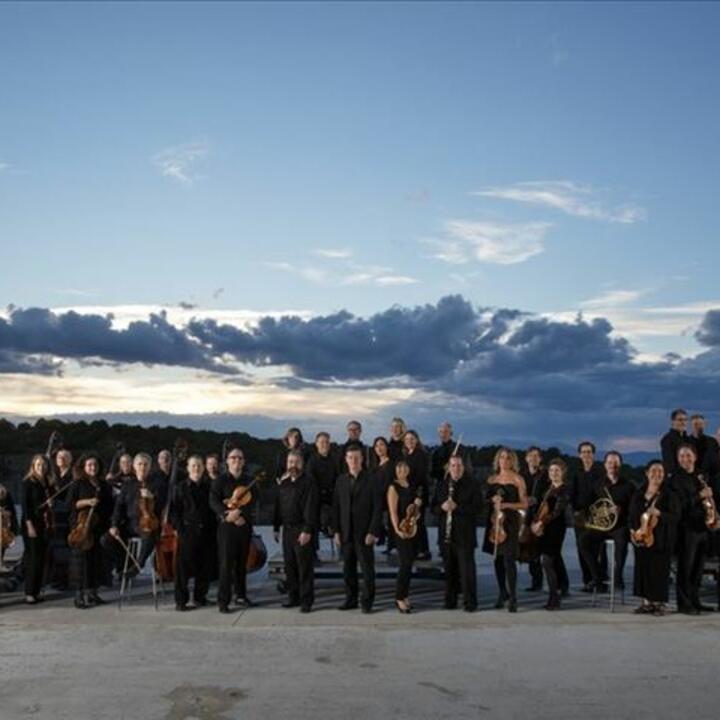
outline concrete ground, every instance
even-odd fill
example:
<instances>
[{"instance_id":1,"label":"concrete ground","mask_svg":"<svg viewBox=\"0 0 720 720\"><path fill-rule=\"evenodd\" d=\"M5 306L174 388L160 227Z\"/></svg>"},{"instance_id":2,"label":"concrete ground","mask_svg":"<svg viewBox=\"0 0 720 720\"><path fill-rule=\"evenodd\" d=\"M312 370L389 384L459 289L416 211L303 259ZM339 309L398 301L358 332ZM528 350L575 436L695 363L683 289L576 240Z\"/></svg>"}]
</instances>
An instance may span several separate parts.
<instances>
[{"instance_id":1,"label":"concrete ground","mask_svg":"<svg viewBox=\"0 0 720 720\"><path fill-rule=\"evenodd\" d=\"M26 607L17 596L0 596L0 720L20 718L170 720L353 718L682 718L701 720L717 717L719 695L717 684L720 655L720 612L693 618L672 614L660 619L633 615L634 598L611 614L605 605L592 608L590 597L574 591L560 613L543 611L544 595L520 592L518 615L490 609L497 593L487 557L479 557L481 612L442 611L442 584L432 580L415 581L412 594L418 613L405 617L393 610L393 580L379 581L377 611L370 616L335 609L342 599L341 581L319 581L317 607L310 616L279 608L281 598L268 574L252 577L251 593L261 606L226 616L211 607L178 614L169 594L156 612L146 582L139 585L133 602L120 611L115 604L84 611L74 610L70 598L55 597L36 607ZM569 536L566 551L574 587L578 580L573 545ZM519 588L527 586L527 572L522 569ZM706 587L707 602L714 600L714 587Z\"/></svg>"}]
</instances>

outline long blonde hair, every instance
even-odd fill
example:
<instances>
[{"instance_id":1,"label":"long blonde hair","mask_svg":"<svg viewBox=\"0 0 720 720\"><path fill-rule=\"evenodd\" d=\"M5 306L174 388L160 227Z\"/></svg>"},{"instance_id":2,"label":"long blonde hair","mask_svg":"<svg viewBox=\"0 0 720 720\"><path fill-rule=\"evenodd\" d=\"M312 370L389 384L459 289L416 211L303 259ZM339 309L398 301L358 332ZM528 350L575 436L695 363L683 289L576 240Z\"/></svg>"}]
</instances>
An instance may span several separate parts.
<instances>
[{"instance_id":1,"label":"long blonde hair","mask_svg":"<svg viewBox=\"0 0 720 720\"><path fill-rule=\"evenodd\" d=\"M40 453L33 455L28 471L22 480L27 481L43 481L49 484L52 482L52 473L50 463L48 459L44 454ZM43 474L40 478L36 476L34 470L34 466L38 459L43 460Z\"/></svg>"},{"instance_id":2,"label":"long blonde hair","mask_svg":"<svg viewBox=\"0 0 720 720\"><path fill-rule=\"evenodd\" d=\"M520 465L517 453L509 447L501 447L496 452L493 459L493 471L496 476L500 471L499 460L502 453L507 453L510 457L513 471L517 474L520 474Z\"/></svg>"}]
</instances>

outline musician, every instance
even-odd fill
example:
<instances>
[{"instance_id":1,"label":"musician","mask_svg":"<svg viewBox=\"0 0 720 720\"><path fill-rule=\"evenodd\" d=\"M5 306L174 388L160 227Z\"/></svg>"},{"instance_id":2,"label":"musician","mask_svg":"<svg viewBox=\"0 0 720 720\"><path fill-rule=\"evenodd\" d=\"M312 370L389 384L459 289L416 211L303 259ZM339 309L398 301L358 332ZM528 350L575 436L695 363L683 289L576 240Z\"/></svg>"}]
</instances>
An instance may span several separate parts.
<instances>
[{"instance_id":1,"label":"musician","mask_svg":"<svg viewBox=\"0 0 720 720\"><path fill-rule=\"evenodd\" d=\"M403 419L399 417L395 417L391 421L389 430L390 434L390 438L387 443L388 447L388 453L391 460L394 463L402 459L404 455L404 445L403 438L407 429L406 424Z\"/></svg>"},{"instance_id":2,"label":"musician","mask_svg":"<svg viewBox=\"0 0 720 720\"><path fill-rule=\"evenodd\" d=\"M475 560L477 516L481 509L482 496L479 487L470 473L465 470L462 455L454 455L449 460L448 471L436 485L432 503L432 510L439 518L438 532L443 544L442 556L444 561L445 579L445 597L444 608L454 610L457 606L458 595L462 591L464 611L471 612L477 610L477 585Z\"/></svg>"},{"instance_id":3,"label":"musician","mask_svg":"<svg viewBox=\"0 0 720 720\"><path fill-rule=\"evenodd\" d=\"M333 502L333 526L336 545L340 548L343 559L343 572L346 600L338 609L347 610L358 608L358 580L357 563L361 565L363 577L363 587L361 601L363 614L372 612L375 594L374 546L380 533L382 518L382 499L377 490L377 486L368 470L363 468L363 447L358 445L349 445L345 452L345 462L349 470L339 476L336 484Z\"/></svg>"},{"instance_id":4,"label":"musician","mask_svg":"<svg viewBox=\"0 0 720 720\"><path fill-rule=\"evenodd\" d=\"M314 536L315 540L314 544L315 550L319 549L319 536L320 532L331 538L330 527L332 523L332 506L334 490L337 479L341 472L341 462L337 453L332 450L330 434L321 430L315 437L315 451L310 457L305 468L305 472L317 489L318 509L318 517L315 525L317 530Z\"/></svg>"},{"instance_id":5,"label":"musician","mask_svg":"<svg viewBox=\"0 0 720 720\"><path fill-rule=\"evenodd\" d=\"M671 428L661 439L661 449L663 462L668 480L679 469L678 462L678 451L681 445L693 444L692 440L688 435L686 430L688 419L688 414L686 410L680 408L672 411L671 416Z\"/></svg>"},{"instance_id":6,"label":"musician","mask_svg":"<svg viewBox=\"0 0 720 720\"><path fill-rule=\"evenodd\" d=\"M637 614L650 614L661 616L665 614L665 605L668 601L671 562L677 526L681 513L681 499L673 492L665 478L664 464L659 460L652 460L645 468L646 481L640 490L634 494L629 511L629 521L635 549L634 595L641 597L641 605L633 611ZM653 522L657 523L652 532L652 544L648 547L643 539L638 542L635 535L643 525L647 526L648 518L654 518Z\"/></svg>"},{"instance_id":7,"label":"musician","mask_svg":"<svg viewBox=\"0 0 720 720\"><path fill-rule=\"evenodd\" d=\"M346 452L349 447L360 447L362 454L363 466L366 470L369 465L369 450L363 442L361 438L362 434L362 426L360 422L356 420L351 420L346 424L347 439L340 448L341 454L341 471L346 474L348 471L346 460Z\"/></svg>"},{"instance_id":8,"label":"musician","mask_svg":"<svg viewBox=\"0 0 720 720\"><path fill-rule=\"evenodd\" d=\"M432 451L431 458L430 478L432 483L431 495L435 486L444 478L448 471L448 464L450 457L454 454L458 454L462 455L465 468L467 473L472 475L472 466L469 454L463 446L455 441L453 437L453 428L450 422L445 421L439 424L437 431L440 444ZM437 542L439 551L442 552L444 545L442 538L438 535Z\"/></svg>"},{"instance_id":9,"label":"musician","mask_svg":"<svg viewBox=\"0 0 720 720\"><path fill-rule=\"evenodd\" d=\"M13 536L17 536L19 531L17 514L13 498L8 489L2 484L0 484L0 513L2 516L2 526L4 534L8 532ZM7 549L5 545L0 545L0 567L3 566L4 555Z\"/></svg>"},{"instance_id":10,"label":"musician","mask_svg":"<svg viewBox=\"0 0 720 720\"><path fill-rule=\"evenodd\" d=\"M530 532L537 539L535 543L548 584L549 594L545 609L553 611L561 609L561 598L563 589L568 584L567 573L562 556L562 548L566 531L566 512L569 502L569 491L566 484L567 466L561 458L555 458L548 465L547 476L539 479L534 488L536 500L530 521Z\"/></svg>"},{"instance_id":11,"label":"musician","mask_svg":"<svg viewBox=\"0 0 720 720\"><path fill-rule=\"evenodd\" d=\"M427 561L431 559L427 529L424 517L424 509L429 506L429 492L430 458L420 440L419 435L415 430L407 430L404 436L405 453L404 457L410 468L410 474L409 479L410 483L418 494L422 501L421 515L418 519L417 542L417 560Z\"/></svg>"},{"instance_id":12,"label":"musician","mask_svg":"<svg viewBox=\"0 0 720 720\"><path fill-rule=\"evenodd\" d=\"M121 492L123 485L129 480L134 478L133 467L133 457L128 453L122 453L118 460L118 470L114 474L109 472L106 476L106 481L110 484L113 500L115 503Z\"/></svg>"},{"instance_id":13,"label":"musician","mask_svg":"<svg viewBox=\"0 0 720 720\"><path fill-rule=\"evenodd\" d=\"M701 482L701 473L697 465L697 449L692 445L686 444L680 446L677 453L677 462L678 468L670 479L670 485L680 499L681 511L677 537L677 577L676 588L678 611L690 615L698 615L702 611L711 611L712 608L701 604L699 595L704 563L708 548L708 529L705 522L705 511L702 500L713 498L713 490Z\"/></svg>"},{"instance_id":14,"label":"musician","mask_svg":"<svg viewBox=\"0 0 720 720\"><path fill-rule=\"evenodd\" d=\"M410 583L415 553L415 542L416 534L403 531L400 523L407 517L408 509L414 505L418 514L423 502L413 490L409 482L409 476L410 468L406 461L400 460L394 465L394 476L388 485L385 493L390 522L398 554L398 570L396 578L395 603L400 613L407 614L411 612L412 608L409 598Z\"/></svg>"},{"instance_id":15,"label":"musician","mask_svg":"<svg viewBox=\"0 0 720 720\"><path fill-rule=\"evenodd\" d=\"M182 612L187 611L190 598L189 587L189 579L194 576L193 603L195 607L202 607L208 604L207 596L214 553L216 546L214 539L217 525L214 514L210 507L210 482L205 475L205 467L203 459L200 455L190 455L187 461L187 477L178 480L174 489L169 511L169 520L177 534L177 562L174 587L176 610Z\"/></svg>"},{"instance_id":16,"label":"musician","mask_svg":"<svg viewBox=\"0 0 720 720\"><path fill-rule=\"evenodd\" d=\"M210 490L210 506L219 523L217 534L219 569L218 604L220 613L230 613L229 607L233 582L235 583L236 603L244 609L255 605L247 596L246 577L246 567L252 534L253 515L257 502L257 492L251 489L251 499L249 503L231 511L225 502L232 498L234 490L240 486L248 487L252 481L244 472L245 457L243 451L238 447L233 447L227 455L227 472L212 482Z\"/></svg>"},{"instance_id":17,"label":"musician","mask_svg":"<svg viewBox=\"0 0 720 720\"><path fill-rule=\"evenodd\" d=\"M608 588L602 577L600 563L598 559L600 550L606 539L614 539L615 567L616 571L615 586L621 589L625 588L623 576L629 541L628 514L629 508L635 489L634 485L621 475L623 459L619 452L612 450L605 454L603 463L606 476L593 487L590 506L600 499L609 499L614 503L617 519L612 529L607 531L584 527L580 535L580 547L591 574L593 587L598 592L607 592Z\"/></svg>"},{"instance_id":18,"label":"musician","mask_svg":"<svg viewBox=\"0 0 720 720\"><path fill-rule=\"evenodd\" d=\"M494 556L494 568L499 591L499 595L495 607L500 610L507 604L508 612L517 613L517 565L519 550L520 511L529 508L525 483L519 471L519 461L516 453L511 448L500 448L495 455L493 463L493 474L487 480L486 496L494 509L487 524L483 545L483 551ZM505 539L501 541L495 535L499 528L505 530ZM503 513L504 518L502 522L492 520L496 513Z\"/></svg>"},{"instance_id":19,"label":"musician","mask_svg":"<svg viewBox=\"0 0 720 720\"><path fill-rule=\"evenodd\" d=\"M580 462L569 484L570 504L575 517L574 530L579 563L582 576L582 592L593 593L592 575L581 549L580 541L582 533L581 521L585 516L593 498L593 488L604 479L603 465L595 461L596 446L590 441L581 441L578 446L577 451ZM599 548L599 557L601 577L603 582L607 581L607 553L604 544Z\"/></svg>"},{"instance_id":20,"label":"musician","mask_svg":"<svg viewBox=\"0 0 720 720\"><path fill-rule=\"evenodd\" d=\"M101 463L99 455L93 451L82 455L76 463L73 471L75 479L68 492L68 504L70 508L70 526L72 534L86 522L89 548L84 550L80 547L72 547L70 557L70 579L76 593L74 602L75 608L84 609L105 603L98 593L98 588L103 578L103 552L100 542L101 537L108 530L113 509L112 494L109 484L102 480ZM89 520L83 510L93 513Z\"/></svg>"},{"instance_id":21,"label":"musician","mask_svg":"<svg viewBox=\"0 0 720 720\"><path fill-rule=\"evenodd\" d=\"M71 509L68 499L68 494L72 486L73 476L72 462L73 458L70 450L60 449L55 456L53 468L51 464L51 493L55 494L52 505L53 521L53 532L49 538L47 578L52 587L62 591L67 590L69 582L70 549L68 545L67 538L70 528L70 517Z\"/></svg>"},{"instance_id":22,"label":"musician","mask_svg":"<svg viewBox=\"0 0 720 720\"><path fill-rule=\"evenodd\" d=\"M210 520L210 524L211 530L207 537L208 543L208 579L210 583L215 582L218 578L217 520L214 513L211 513ZM204 481L209 488L212 482L220 476L221 470L220 456L215 452L206 456L205 461L205 476Z\"/></svg>"},{"instance_id":23,"label":"musician","mask_svg":"<svg viewBox=\"0 0 720 720\"><path fill-rule=\"evenodd\" d=\"M282 439L283 448L276 458L275 479L278 480L286 471L288 453L292 451L299 451L302 455L305 466L311 454L309 448L306 447L302 433L298 427L293 427L288 429Z\"/></svg>"},{"instance_id":24,"label":"musician","mask_svg":"<svg viewBox=\"0 0 720 720\"><path fill-rule=\"evenodd\" d=\"M521 472L526 484L529 506L527 522L530 522L530 516L538 503L539 486L546 482L546 473L542 465L542 450L536 446L532 446L525 452L525 469ZM537 553L537 543L529 542L527 552L531 553L523 559L523 547L521 547L521 560L527 561L531 579L531 586L526 588L526 592L538 592L542 590L543 584L543 569L540 557Z\"/></svg>"},{"instance_id":25,"label":"musician","mask_svg":"<svg viewBox=\"0 0 720 720\"><path fill-rule=\"evenodd\" d=\"M386 499L386 493L394 477L394 467L395 463L391 460L389 452L389 445L383 436L379 436L373 441L370 465L370 469L383 503L383 516L388 511ZM394 538L389 516L386 524L384 517L381 527L381 533L378 539L378 545L382 545L387 541L387 547L384 554L389 554L394 545Z\"/></svg>"},{"instance_id":26,"label":"musician","mask_svg":"<svg viewBox=\"0 0 720 720\"><path fill-rule=\"evenodd\" d=\"M51 470L49 461L45 455L37 454L32 457L29 469L23 480L21 488L22 530L24 545L23 561L25 582L25 603L35 604L41 600L42 587L48 559L48 544L52 531L52 502L46 502L50 496L51 480Z\"/></svg>"},{"instance_id":27,"label":"musician","mask_svg":"<svg viewBox=\"0 0 720 720\"><path fill-rule=\"evenodd\" d=\"M714 487L718 481L720 474L720 446L715 438L705 433L706 423L704 416L695 413L691 418L692 435L690 437L692 445L696 448L697 454L697 466L702 469L709 484Z\"/></svg>"},{"instance_id":28,"label":"musician","mask_svg":"<svg viewBox=\"0 0 720 720\"><path fill-rule=\"evenodd\" d=\"M275 543L279 542L282 527L282 543L286 585L288 597L282 606L286 608L300 607L300 613L310 613L314 600L313 538L317 528L318 485L303 471L303 456L301 450L292 450L288 453L286 470L280 479L273 515L273 524Z\"/></svg>"},{"instance_id":29,"label":"musician","mask_svg":"<svg viewBox=\"0 0 720 720\"><path fill-rule=\"evenodd\" d=\"M172 472L173 458L171 451L163 448L156 456L157 466L153 473L157 486L161 488L165 498L169 498L170 490L170 481Z\"/></svg>"},{"instance_id":30,"label":"musician","mask_svg":"<svg viewBox=\"0 0 720 720\"><path fill-rule=\"evenodd\" d=\"M220 458L218 454L214 453L207 455L205 459L205 470L208 480L211 482L220 476Z\"/></svg>"},{"instance_id":31,"label":"musician","mask_svg":"<svg viewBox=\"0 0 720 720\"><path fill-rule=\"evenodd\" d=\"M129 538L136 537L141 539L140 551L137 560L139 567L143 567L155 548L161 523L161 514L166 502L166 484L155 474L151 474L152 460L150 455L140 452L133 457L133 475L123 485L114 507L110 529L101 542L108 552L125 563L125 550L117 540L119 537L126 545ZM139 571L135 563L130 563L126 573L128 577L135 577ZM155 526L155 530L145 530L142 526L146 521Z\"/></svg>"}]
</instances>

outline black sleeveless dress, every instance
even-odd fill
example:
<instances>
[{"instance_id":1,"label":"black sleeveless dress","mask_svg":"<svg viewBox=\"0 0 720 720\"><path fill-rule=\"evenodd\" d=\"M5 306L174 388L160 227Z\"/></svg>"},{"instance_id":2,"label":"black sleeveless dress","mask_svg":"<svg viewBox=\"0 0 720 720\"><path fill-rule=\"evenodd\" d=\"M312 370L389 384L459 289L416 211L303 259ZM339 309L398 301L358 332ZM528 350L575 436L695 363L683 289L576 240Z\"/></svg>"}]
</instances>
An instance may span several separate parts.
<instances>
[{"instance_id":1,"label":"black sleeveless dress","mask_svg":"<svg viewBox=\"0 0 720 720\"><path fill-rule=\"evenodd\" d=\"M512 484L487 483L486 496L489 502L490 512L489 510L482 549L485 552L492 555L495 551L495 546L490 540L491 521L493 505L492 498L499 490L503 493L503 503L519 503L519 492L517 487ZM503 510L504 516L504 527L506 535L506 540L498 546L497 551L498 556L509 556L517 561L519 554L520 513L516 510Z\"/></svg>"}]
</instances>

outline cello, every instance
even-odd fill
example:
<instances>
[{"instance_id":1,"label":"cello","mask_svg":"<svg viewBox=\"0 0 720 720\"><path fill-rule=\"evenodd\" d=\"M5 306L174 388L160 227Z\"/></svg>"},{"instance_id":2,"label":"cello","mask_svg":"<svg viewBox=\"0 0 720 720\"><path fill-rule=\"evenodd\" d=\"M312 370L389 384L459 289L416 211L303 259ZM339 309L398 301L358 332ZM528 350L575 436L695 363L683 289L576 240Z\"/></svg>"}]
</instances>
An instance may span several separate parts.
<instances>
[{"instance_id":1,"label":"cello","mask_svg":"<svg viewBox=\"0 0 720 720\"><path fill-rule=\"evenodd\" d=\"M177 532L169 521L169 512L173 497L176 483L179 464L187 459L188 451L188 442L181 438L176 441L173 451L173 460L168 488L168 496L163 511L161 525L161 532L156 546L155 555L156 570L161 580L166 581L172 581L175 577L177 558L178 539Z\"/></svg>"}]
</instances>

